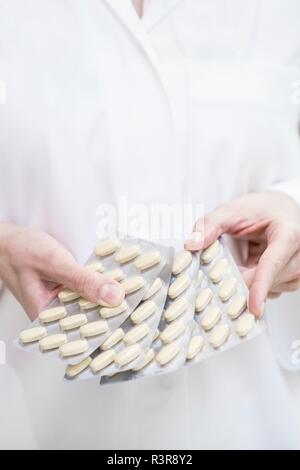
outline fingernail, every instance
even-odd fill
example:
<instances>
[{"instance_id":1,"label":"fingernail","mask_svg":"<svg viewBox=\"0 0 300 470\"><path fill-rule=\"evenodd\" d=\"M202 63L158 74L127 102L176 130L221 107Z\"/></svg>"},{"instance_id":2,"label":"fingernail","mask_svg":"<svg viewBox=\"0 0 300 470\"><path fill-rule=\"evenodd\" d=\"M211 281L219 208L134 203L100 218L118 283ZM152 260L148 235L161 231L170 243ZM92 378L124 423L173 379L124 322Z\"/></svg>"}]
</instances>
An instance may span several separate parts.
<instances>
[{"instance_id":1,"label":"fingernail","mask_svg":"<svg viewBox=\"0 0 300 470\"><path fill-rule=\"evenodd\" d=\"M195 232L197 231L193 232L192 232L188 239L187 239L185 243L185 247L187 250L194 251L198 251L203 247L199 245L203 240L202 233L200 232Z\"/></svg>"},{"instance_id":2,"label":"fingernail","mask_svg":"<svg viewBox=\"0 0 300 470\"><path fill-rule=\"evenodd\" d=\"M201 241L202 239L202 233L200 232L195 232L197 231L193 232L192 232L188 239L188 241L192 241L197 243Z\"/></svg>"},{"instance_id":3,"label":"fingernail","mask_svg":"<svg viewBox=\"0 0 300 470\"><path fill-rule=\"evenodd\" d=\"M105 302L110 305L119 305L122 301L124 297L124 291L122 287L116 284L104 284L101 289L100 293L101 299Z\"/></svg>"}]
</instances>

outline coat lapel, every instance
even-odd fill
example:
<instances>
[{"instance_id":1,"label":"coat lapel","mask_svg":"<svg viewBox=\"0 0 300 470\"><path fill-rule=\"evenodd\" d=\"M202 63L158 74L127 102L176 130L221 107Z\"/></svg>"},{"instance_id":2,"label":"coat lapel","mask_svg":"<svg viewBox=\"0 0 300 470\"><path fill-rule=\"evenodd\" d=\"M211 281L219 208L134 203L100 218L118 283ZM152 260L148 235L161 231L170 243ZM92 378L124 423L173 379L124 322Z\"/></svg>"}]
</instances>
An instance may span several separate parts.
<instances>
[{"instance_id":1,"label":"coat lapel","mask_svg":"<svg viewBox=\"0 0 300 470\"><path fill-rule=\"evenodd\" d=\"M133 6L129 0L102 0L115 14L127 29L138 42L144 51L153 62L156 61L153 50L148 40L147 41L147 36L141 20L135 11Z\"/></svg>"},{"instance_id":2,"label":"coat lapel","mask_svg":"<svg viewBox=\"0 0 300 470\"><path fill-rule=\"evenodd\" d=\"M153 28L171 12L182 0L148 0L150 4L146 4L146 11L144 16L142 19L143 25L147 32Z\"/></svg>"}]
</instances>

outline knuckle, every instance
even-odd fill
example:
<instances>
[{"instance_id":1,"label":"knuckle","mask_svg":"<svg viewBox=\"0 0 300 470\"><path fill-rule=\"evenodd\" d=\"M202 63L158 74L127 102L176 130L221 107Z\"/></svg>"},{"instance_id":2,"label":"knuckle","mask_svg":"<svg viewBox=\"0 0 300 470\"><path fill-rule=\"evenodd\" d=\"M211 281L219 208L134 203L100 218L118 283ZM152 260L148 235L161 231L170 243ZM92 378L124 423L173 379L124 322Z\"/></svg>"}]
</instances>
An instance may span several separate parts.
<instances>
[{"instance_id":1,"label":"knuckle","mask_svg":"<svg viewBox=\"0 0 300 470\"><path fill-rule=\"evenodd\" d=\"M281 226L281 232L286 241L289 245L291 247L295 248L299 246L300 242L300 229L298 225L293 223L286 223Z\"/></svg>"},{"instance_id":2,"label":"knuckle","mask_svg":"<svg viewBox=\"0 0 300 470\"><path fill-rule=\"evenodd\" d=\"M83 273L76 273L73 278L73 284L75 291L79 292L85 292L87 287L89 286L89 281L88 283L87 276Z\"/></svg>"}]
</instances>

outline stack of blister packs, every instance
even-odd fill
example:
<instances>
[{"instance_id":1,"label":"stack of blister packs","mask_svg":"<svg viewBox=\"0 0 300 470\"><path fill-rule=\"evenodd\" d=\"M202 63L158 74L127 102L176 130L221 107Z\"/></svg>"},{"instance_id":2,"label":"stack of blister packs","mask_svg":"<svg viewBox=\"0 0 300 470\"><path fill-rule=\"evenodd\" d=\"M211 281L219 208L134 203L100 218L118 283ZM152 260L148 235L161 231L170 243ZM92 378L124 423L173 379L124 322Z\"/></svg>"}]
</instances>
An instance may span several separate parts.
<instances>
[{"instance_id":1,"label":"stack of blister packs","mask_svg":"<svg viewBox=\"0 0 300 470\"><path fill-rule=\"evenodd\" d=\"M85 268L101 273L121 283L125 291L125 300L117 307L94 304L65 288L28 329L21 332L16 342L22 349L43 354L47 357L54 357L66 363L66 380L84 380L97 377L101 384L114 383L172 371L180 367L197 363L218 352L224 351L261 333L264 329L264 322L255 318L247 309L248 291L241 275L228 249L222 240L218 240L199 254L183 250L174 256L174 249L161 246L141 239L125 238L121 241L114 239L99 241Z\"/></svg>"}]
</instances>

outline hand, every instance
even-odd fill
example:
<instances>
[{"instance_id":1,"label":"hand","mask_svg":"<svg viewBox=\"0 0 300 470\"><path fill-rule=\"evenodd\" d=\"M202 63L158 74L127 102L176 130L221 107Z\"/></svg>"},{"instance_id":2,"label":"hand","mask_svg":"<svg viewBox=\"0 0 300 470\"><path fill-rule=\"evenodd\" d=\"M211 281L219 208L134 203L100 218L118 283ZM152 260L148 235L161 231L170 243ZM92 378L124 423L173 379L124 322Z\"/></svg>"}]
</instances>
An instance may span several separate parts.
<instances>
[{"instance_id":1,"label":"hand","mask_svg":"<svg viewBox=\"0 0 300 470\"><path fill-rule=\"evenodd\" d=\"M37 315L57 294L63 285L64 286L78 293L83 297L94 303L104 302L112 306L119 305L124 297L124 290L117 282L107 279L104 275L92 272L80 266L65 248L53 238L45 233L15 226L10 224L0 224L0 277L24 308L30 318L34 319Z\"/></svg>"},{"instance_id":2,"label":"hand","mask_svg":"<svg viewBox=\"0 0 300 470\"><path fill-rule=\"evenodd\" d=\"M283 292L297 290L300 286L300 208L294 200L283 193L270 191L262 193L251 193L231 202L220 206L204 218L204 232L201 241L197 241L197 232L202 230L203 220L197 222L194 228L195 233L186 243L186 249L195 250L207 247L221 235L226 233L237 239L248 240L248 259L242 273L250 289L249 300L249 310L258 316L263 314L266 297L277 297Z\"/></svg>"}]
</instances>

